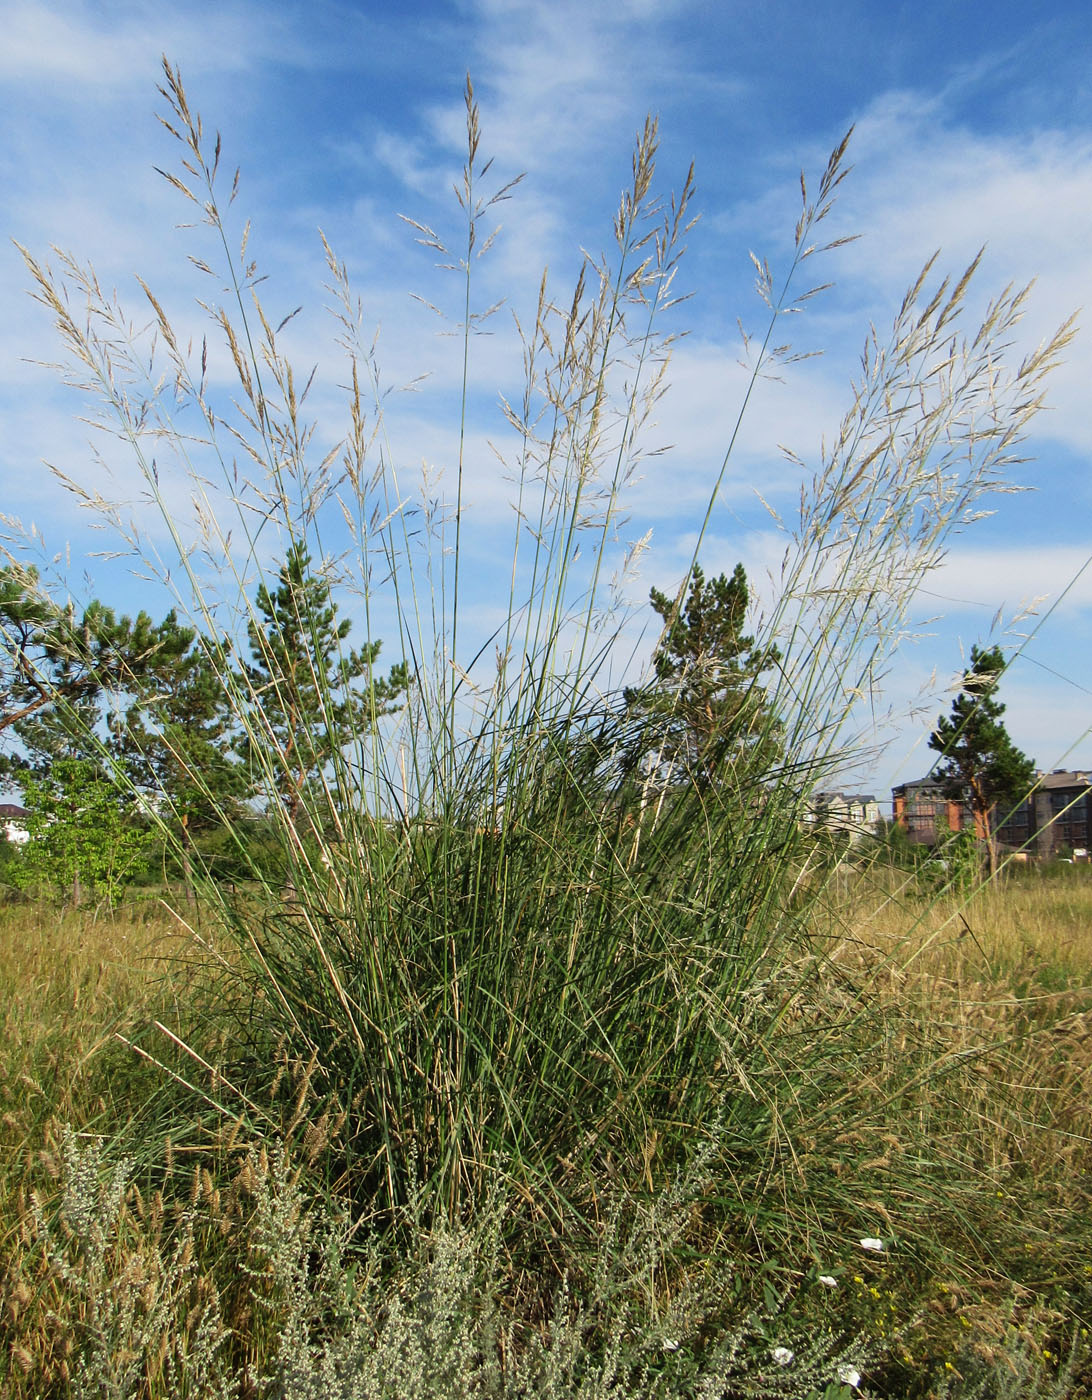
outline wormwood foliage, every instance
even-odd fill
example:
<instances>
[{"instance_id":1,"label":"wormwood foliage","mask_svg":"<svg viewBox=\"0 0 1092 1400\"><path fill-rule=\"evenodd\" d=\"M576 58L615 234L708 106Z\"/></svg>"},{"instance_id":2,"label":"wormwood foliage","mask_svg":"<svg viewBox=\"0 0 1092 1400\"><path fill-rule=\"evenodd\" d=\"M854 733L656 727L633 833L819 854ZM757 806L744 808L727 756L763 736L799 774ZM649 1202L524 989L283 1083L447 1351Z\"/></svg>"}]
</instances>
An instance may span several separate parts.
<instances>
[{"instance_id":1,"label":"wormwood foliage","mask_svg":"<svg viewBox=\"0 0 1092 1400\"><path fill-rule=\"evenodd\" d=\"M635 707L610 681L632 555L614 544L628 485L645 456L642 432L665 385L694 185L658 195L656 123L641 130L607 253L587 259L573 288L556 295L545 278L520 336L526 389L503 407L515 514L507 607L493 636L474 636L464 597L474 518L465 506L470 370L451 429L455 492L446 502L427 481L416 515L387 420L374 343L342 262L327 249L345 371L346 427L336 447L318 459L305 375L296 373L233 206L239 177L224 186L219 135L210 141L167 64L164 123L183 159L167 179L204 224L199 273L214 280L205 342L191 354L161 301L144 284L146 336L75 258L58 255L58 273L27 254L36 296L53 317L74 379L129 451L179 556L161 576L200 635L252 764L280 857L274 876L240 844L238 885L202 880L192 927L203 973L176 1011L127 1043L165 1073L188 1146L211 1162L195 1196L214 1202L239 1141L285 1141L346 1223L303 1238L295 1205L277 1217L290 1247L254 1266L297 1320L263 1333L263 1358L288 1394L384 1394L392 1367L426 1393L786 1395L842 1395L866 1372L865 1351L828 1319L824 1278L845 1276L856 1239L886 1242L859 1275L869 1300L889 1262L997 1276L984 1198L1007 1169L967 1128L951 1143L933 1131L935 1105L964 1088L969 1060L999 1056L1022 1030L979 1026L965 1047L906 1000L877 995L891 969L835 957L816 934L830 894L799 833L809 791L853 752L857 709L879 686L919 583L1006 477L1069 330L1017 365L1006 352L1026 294L1002 293L977 327L962 328L973 267L952 283L927 264L885 334L871 333L841 429L805 479L769 616L747 624L743 579L706 582L692 565L674 601L659 598L662 704ZM490 185L473 88L466 86L467 149L454 232L414 226L451 269L465 368L484 317L475 272L510 184ZM810 278L846 167L844 141L803 201L787 268L756 261L764 322L748 342L755 379L793 356L780 337L785 316L825 289ZM151 570L160 557L122 506L67 481ZM398 658L389 686L343 708L345 687L374 663L380 619ZM704 671L685 655L711 590L724 622ZM353 653L334 615L333 591L355 589L365 642ZM181 521L163 489L168 476L191 484L196 516ZM870 1341L890 1366L899 1328L885 1313ZM730 441L696 536L695 564L732 451ZM696 735L694 763L676 764L664 735ZM352 1318L340 1287L352 1249L360 1263ZM264 540L277 533L289 563L269 579ZM234 661L244 637L261 653L247 669ZM234 378L224 394L208 365Z\"/></svg>"},{"instance_id":2,"label":"wormwood foliage","mask_svg":"<svg viewBox=\"0 0 1092 1400\"><path fill-rule=\"evenodd\" d=\"M445 1400L461 1396L538 1397L542 1400L633 1400L672 1395L684 1384L698 1396L815 1397L844 1400L852 1391L838 1376L859 1376L865 1353L859 1344L840 1343L828 1324L797 1336L798 1325L779 1315L780 1298L743 1316L711 1344L695 1349L695 1330L729 1277L713 1277L674 1299L653 1322L633 1300L617 1265L676 1227L670 1217L679 1201L629 1227L612 1226L602 1256L602 1270L581 1298L563 1281L549 1300L544 1326L523 1336L492 1293L503 1273L498 1219L485 1217L473 1231L445 1225L417 1235L394 1261L375 1249L350 1262L346 1219L330 1215L308 1197L282 1143L248 1150L226 1207L203 1188L199 1169L191 1196L169 1235L162 1229L163 1200L145 1203L131 1182L133 1161L108 1162L100 1142L67 1130L61 1143L62 1195L55 1214L33 1205L32 1249L51 1285L64 1290L65 1315L47 1318L38 1357L18 1346L14 1365L46 1387L83 1400L105 1395L130 1400L149 1393L233 1400L255 1393L300 1400ZM244 1289L221 1287L208 1267L210 1227L236 1233L236 1267ZM264 1357L241 1364L239 1329L264 1338ZM85 1344L71 1348L64 1328L79 1332ZM792 1343L770 1347L771 1334Z\"/></svg>"}]
</instances>

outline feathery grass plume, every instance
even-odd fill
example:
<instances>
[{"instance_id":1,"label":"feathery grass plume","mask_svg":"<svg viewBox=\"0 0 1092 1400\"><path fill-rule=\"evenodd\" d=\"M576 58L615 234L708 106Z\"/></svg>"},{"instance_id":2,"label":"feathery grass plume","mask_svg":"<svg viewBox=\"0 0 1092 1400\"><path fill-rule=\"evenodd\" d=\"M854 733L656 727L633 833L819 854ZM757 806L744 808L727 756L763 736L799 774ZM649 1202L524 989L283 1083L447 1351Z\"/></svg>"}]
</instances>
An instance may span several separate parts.
<instances>
[{"instance_id":1,"label":"feathery grass plume","mask_svg":"<svg viewBox=\"0 0 1092 1400\"><path fill-rule=\"evenodd\" d=\"M343 263L326 248L348 386L346 435L321 457L305 410L310 382L294 372L261 298L246 225L236 244L220 174L220 137L211 151L176 70L165 64L165 127L182 144L182 174L165 178L201 211L215 252L194 266L227 289L227 304L205 303L212 334L192 359L150 288L151 342L75 260L60 254L60 274L27 255L38 298L53 315L74 377L132 453L176 553L168 561L123 511L76 482L65 482L121 532L122 544L175 589L229 698L279 850L275 865L255 859L241 831L232 833L247 880L234 892L205 872L201 925L217 978L212 1020L224 1046L216 1061L175 1035L207 1102L262 1129L267 1095L282 1126L303 1137L309 1118L331 1124L316 1158L331 1188L350 1204L356 1234L459 1228L500 1198L510 1268L524 1280L586 1280L609 1221L682 1190L689 1224L655 1266L657 1299L686 1283L694 1250L799 1258L892 1226L909 1252L977 1247L967 1161L934 1162L928 1122L898 1112L905 1096L954 1069L934 1029L871 997L875 974L834 965L808 933L825 882L799 831L808 793L852 751L856 707L878 687L917 586L1012 465L1069 328L1011 369L1005 352L1026 293L1003 292L977 328L959 331L975 263L953 287L926 265L885 337L872 333L843 426L802 490L771 612L755 629L755 653L777 659L761 705L740 707L741 725L757 713L769 733L725 733L720 766L700 779L664 754L661 731L610 687L609 661L621 627L610 600L616 528L670 358L675 282L691 219L692 173L674 198L656 196L656 123L640 132L609 255L586 261L570 298L556 299L543 279L533 323L522 335L526 390L503 410L517 441L512 467L516 511L506 615L492 638L470 641L463 578L471 521L463 502L470 359L479 322L475 261L491 240L480 223L512 185L484 194L479 113L469 84L459 253L425 224L416 230L458 272L463 364L454 506L427 499L416 518L385 423L378 365ZM267 739L261 694L234 651L260 619L253 598L274 532L332 583L357 581L369 649L386 608L413 683L397 725L383 719L378 691L291 810L277 795L285 759ZM753 353L753 381L793 355L779 340L781 319L823 288L795 289L817 246L846 167L842 141L811 200L806 184L788 273L756 263L768 324ZM330 735L341 735L344 670L302 658ZM178 480L192 493L192 531L173 508ZM885 1169L891 1133L899 1134L898 1184ZM234 376L234 400L216 388L210 364ZM709 491L705 534L729 456ZM284 1063L306 1068L292 1094Z\"/></svg>"}]
</instances>

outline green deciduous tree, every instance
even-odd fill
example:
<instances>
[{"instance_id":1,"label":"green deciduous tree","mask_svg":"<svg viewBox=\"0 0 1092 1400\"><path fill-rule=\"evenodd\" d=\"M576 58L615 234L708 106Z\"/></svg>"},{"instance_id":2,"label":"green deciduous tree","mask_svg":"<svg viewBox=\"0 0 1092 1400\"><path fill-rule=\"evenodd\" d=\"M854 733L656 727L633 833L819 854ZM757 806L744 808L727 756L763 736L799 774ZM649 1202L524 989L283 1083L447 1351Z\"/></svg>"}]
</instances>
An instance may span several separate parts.
<instances>
[{"instance_id":1,"label":"green deciduous tree","mask_svg":"<svg viewBox=\"0 0 1092 1400\"><path fill-rule=\"evenodd\" d=\"M23 802L27 812L26 827L30 837L13 870L14 882L26 888L50 887L59 900L69 898L77 906L88 893L111 904L146 856L152 835L134 818L133 806L106 772L87 759L67 758L57 760L47 772L26 776L23 785Z\"/></svg>"},{"instance_id":2,"label":"green deciduous tree","mask_svg":"<svg viewBox=\"0 0 1092 1400\"><path fill-rule=\"evenodd\" d=\"M730 577L723 573L707 581L700 566L694 565L686 598L680 603L654 588L650 592L651 607L664 619L666 626L652 658L655 681L640 691L627 694L632 709L650 722L643 746L654 751L676 775L682 771L698 782L708 783L729 767L747 766L752 773L773 766L780 754L780 736L760 677L780 660L776 647L756 650L754 638L743 633L750 599L745 569L738 563Z\"/></svg>"},{"instance_id":3,"label":"green deciduous tree","mask_svg":"<svg viewBox=\"0 0 1092 1400\"><path fill-rule=\"evenodd\" d=\"M994 834L994 810L1000 808L1002 817L1028 793L1034 783L1034 762L1014 746L1001 719L1005 707L995 695L1006 664L999 646L983 650L973 645L968 669L963 674L961 687L948 716L941 716L928 744L943 757L935 772L950 800L968 801L977 827L985 839L991 874L996 870L997 861Z\"/></svg>"},{"instance_id":4,"label":"green deciduous tree","mask_svg":"<svg viewBox=\"0 0 1092 1400\"><path fill-rule=\"evenodd\" d=\"M35 781L52 790L59 763L78 759L101 776L114 760L134 787L154 800L161 820L173 825L188 888L194 836L235 815L245 790L245 769L234 760L230 749L230 709L220 675L195 629L182 626L173 610L158 624L143 610L133 620L93 601L78 615L72 603L59 604L47 593L34 569L11 564L0 570L0 738L10 741L0 764L22 786ZM109 736L102 722L103 699L109 693L111 705ZM75 768L63 770L74 780Z\"/></svg>"},{"instance_id":5,"label":"green deciduous tree","mask_svg":"<svg viewBox=\"0 0 1092 1400\"><path fill-rule=\"evenodd\" d=\"M275 591L263 583L256 594L256 615L247 626L252 659L242 678L254 700L251 717L238 748L250 766L270 779L295 825L308 787L347 744L367 734L379 716L390 713L410 682L405 662L396 664L385 678L376 678L372 671L381 646L378 641L353 651L342 646L352 626L348 619L339 621L328 580L312 572L310 555L303 544L293 544L279 573Z\"/></svg>"}]
</instances>

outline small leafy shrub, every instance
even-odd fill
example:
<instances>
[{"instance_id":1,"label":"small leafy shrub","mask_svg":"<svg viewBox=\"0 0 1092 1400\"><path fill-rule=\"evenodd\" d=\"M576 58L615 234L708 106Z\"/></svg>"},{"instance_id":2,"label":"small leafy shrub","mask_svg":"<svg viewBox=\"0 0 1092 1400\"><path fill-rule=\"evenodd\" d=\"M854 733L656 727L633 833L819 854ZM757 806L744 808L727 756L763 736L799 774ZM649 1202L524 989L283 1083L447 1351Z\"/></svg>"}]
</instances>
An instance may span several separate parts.
<instances>
[{"instance_id":1,"label":"small leafy shrub","mask_svg":"<svg viewBox=\"0 0 1092 1400\"><path fill-rule=\"evenodd\" d=\"M58 759L52 764L49 772L25 777L23 799L27 810L26 827L30 837L11 872L16 884L23 889L47 889L59 903L69 899L77 906L85 895L114 905L136 870L147 863L152 837L147 827L126 810L128 794L87 759Z\"/></svg>"}]
</instances>

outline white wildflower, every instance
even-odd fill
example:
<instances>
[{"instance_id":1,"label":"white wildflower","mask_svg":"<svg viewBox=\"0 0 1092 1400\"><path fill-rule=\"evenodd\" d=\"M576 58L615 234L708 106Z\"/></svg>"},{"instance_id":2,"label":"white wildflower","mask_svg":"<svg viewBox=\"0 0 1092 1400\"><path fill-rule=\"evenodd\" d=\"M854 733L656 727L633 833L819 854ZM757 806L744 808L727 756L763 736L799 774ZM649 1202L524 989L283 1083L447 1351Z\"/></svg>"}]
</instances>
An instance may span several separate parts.
<instances>
[{"instance_id":1,"label":"white wildflower","mask_svg":"<svg viewBox=\"0 0 1092 1400\"><path fill-rule=\"evenodd\" d=\"M861 1247L866 1250L879 1253L885 1251L885 1245L882 1239L870 1237L863 1237L859 1242Z\"/></svg>"},{"instance_id":2,"label":"white wildflower","mask_svg":"<svg viewBox=\"0 0 1092 1400\"><path fill-rule=\"evenodd\" d=\"M853 1367L847 1364L842 1364L838 1366L836 1374L839 1382L854 1388L859 1387L861 1379L860 1373Z\"/></svg>"},{"instance_id":3,"label":"white wildflower","mask_svg":"<svg viewBox=\"0 0 1092 1400\"><path fill-rule=\"evenodd\" d=\"M777 1346L771 1349L770 1355L773 1361L778 1365L783 1367L789 1365L795 1357L793 1351L786 1347L782 1346Z\"/></svg>"}]
</instances>

